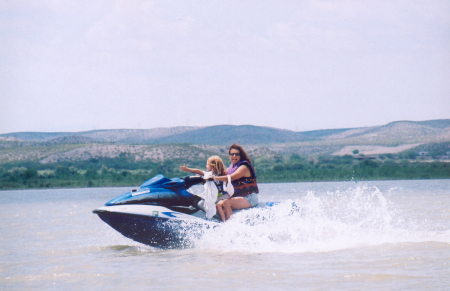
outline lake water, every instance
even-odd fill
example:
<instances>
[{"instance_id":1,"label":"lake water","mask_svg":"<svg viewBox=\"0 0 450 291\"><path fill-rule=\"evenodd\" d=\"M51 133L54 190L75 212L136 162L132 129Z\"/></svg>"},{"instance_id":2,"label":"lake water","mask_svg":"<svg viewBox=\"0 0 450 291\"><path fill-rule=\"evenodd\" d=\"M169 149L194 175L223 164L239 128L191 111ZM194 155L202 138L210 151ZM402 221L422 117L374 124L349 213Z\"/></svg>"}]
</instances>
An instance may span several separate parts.
<instances>
[{"instance_id":1,"label":"lake water","mask_svg":"<svg viewBox=\"0 0 450 291\"><path fill-rule=\"evenodd\" d=\"M251 290L449 290L450 282L450 180L416 180L411 181L392 181L260 184L260 201L277 201L281 203L269 209L253 209L236 214L231 220L207 232L191 249L161 250L142 245L124 237L101 221L92 211L112 198L132 188L107 188L0 191L0 261L0 290Z\"/></svg>"}]
</instances>

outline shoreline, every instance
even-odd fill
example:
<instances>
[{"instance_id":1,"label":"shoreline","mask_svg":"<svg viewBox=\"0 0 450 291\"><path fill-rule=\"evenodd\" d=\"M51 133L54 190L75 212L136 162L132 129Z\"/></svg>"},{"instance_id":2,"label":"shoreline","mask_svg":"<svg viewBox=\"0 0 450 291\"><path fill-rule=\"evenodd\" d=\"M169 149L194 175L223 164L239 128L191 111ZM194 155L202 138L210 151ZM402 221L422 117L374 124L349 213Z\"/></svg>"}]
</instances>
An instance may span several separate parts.
<instances>
[{"instance_id":1,"label":"shoreline","mask_svg":"<svg viewBox=\"0 0 450 291\"><path fill-rule=\"evenodd\" d=\"M418 181L425 180L423 181L434 180L450 180L450 177L446 178L415 178L409 179L401 178L395 179L396 178L387 179L378 179L344 180L314 180L292 181L278 181L262 182L258 182L258 184L275 184L284 183L288 184L297 183L329 183L350 182L355 184L360 183L378 181L414 181L412 180ZM116 186L114 185L96 186L88 187L84 185L69 187L38 187L18 188L14 188L0 189L0 193L3 191L11 191L34 190L42 190L75 189L90 189L113 188L135 188L139 189L140 185L120 185ZM145 182L144 180L141 184Z\"/></svg>"}]
</instances>

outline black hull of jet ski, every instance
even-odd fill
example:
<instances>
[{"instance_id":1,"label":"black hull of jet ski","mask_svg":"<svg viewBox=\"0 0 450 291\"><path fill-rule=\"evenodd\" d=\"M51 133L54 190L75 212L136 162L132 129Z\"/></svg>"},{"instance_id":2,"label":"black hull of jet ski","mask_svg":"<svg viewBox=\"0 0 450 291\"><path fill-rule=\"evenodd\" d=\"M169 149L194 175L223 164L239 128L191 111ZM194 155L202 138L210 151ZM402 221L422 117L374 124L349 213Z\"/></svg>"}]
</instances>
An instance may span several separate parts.
<instances>
[{"instance_id":1,"label":"black hull of jet ski","mask_svg":"<svg viewBox=\"0 0 450 291\"><path fill-rule=\"evenodd\" d=\"M102 213L98 213L98 215L102 220L124 236L140 243L161 248L178 248L182 246L183 242L178 239L174 240L175 234L169 231L169 227L166 225L167 219L151 218L137 215L127 214L107 213L109 214Z\"/></svg>"},{"instance_id":2,"label":"black hull of jet ski","mask_svg":"<svg viewBox=\"0 0 450 291\"><path fill-rule=\"evenodd\" d=\"M187 248L192 247L195 239L201 237L204 229L211 227L214 222L210 222L178 212L174 212L157 206L132 205L127 205L127 208L121 207L118 211L117 207L104 207L92 211L96 214L106 223L114 229L126 237L143 244L163 249L180 248ZM142 213L141 209L144 209L151 214ZM185 216L190 217L185 220ZM152 210L158 207L158 210Z\"/></svg>"}]
</instances>

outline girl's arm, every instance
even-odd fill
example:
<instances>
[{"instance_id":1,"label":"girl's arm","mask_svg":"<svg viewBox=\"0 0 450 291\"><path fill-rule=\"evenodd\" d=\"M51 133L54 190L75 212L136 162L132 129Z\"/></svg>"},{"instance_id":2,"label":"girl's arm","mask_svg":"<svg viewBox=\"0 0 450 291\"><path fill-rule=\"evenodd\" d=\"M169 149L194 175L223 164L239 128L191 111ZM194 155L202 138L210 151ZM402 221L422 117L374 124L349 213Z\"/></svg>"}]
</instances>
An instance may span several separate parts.
<instances>
[{"instance_id":1,"label":"girl's arm","mask_svg":"<svg viewBox=\"0 0 450 291\"><path fill-rule=\"evenodd\" d=\"M190 172L196 174L200 174L198 175L204 176L204 172L198 169L192 169L185 166L185 164L182 166L180 166L180 170Z\"/></svg>"},{"instance_id":2,"label":"girl's arm","mask_svg":"<svg viewBox=\"0 0 450 291\"><path fill-rule=\"evenodd\" d=\"M230 175L231 180L236 180L242 177L251 177L251 173L249 169L246 166L242 165L234 172L234 173ZM226 182L228 181L228 177L226 176L213 176L214 180Z\"/></svg>"}]
</instances>

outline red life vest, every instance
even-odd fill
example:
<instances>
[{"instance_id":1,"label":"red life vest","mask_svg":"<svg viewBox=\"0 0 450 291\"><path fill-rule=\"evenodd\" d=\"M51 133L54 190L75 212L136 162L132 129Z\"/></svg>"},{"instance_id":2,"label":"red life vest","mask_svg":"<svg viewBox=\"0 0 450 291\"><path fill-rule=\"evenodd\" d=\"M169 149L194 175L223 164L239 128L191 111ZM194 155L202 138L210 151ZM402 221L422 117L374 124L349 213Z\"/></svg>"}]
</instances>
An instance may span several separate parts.
<instances>
[{"instance_id":1,"label":"red life vest","mask_svg":"<svg viewBox=\"0 0 450 291\"><path fill-rule=\"evenodd\" d=\"M251 177L242 177L236 180L231 181L234 188L234 193L233 197L241 197L249 195L253 193L259 193L259 190L257 184L255 171L248 161L244 160L245 161L240 161L233 166L231 164L227 171L228 175L234 173L240 166L244 165L249 169L251 173Z\"/></svg>"}]
</instances>

